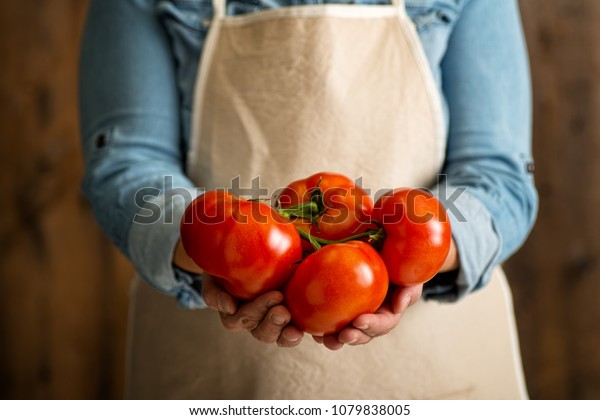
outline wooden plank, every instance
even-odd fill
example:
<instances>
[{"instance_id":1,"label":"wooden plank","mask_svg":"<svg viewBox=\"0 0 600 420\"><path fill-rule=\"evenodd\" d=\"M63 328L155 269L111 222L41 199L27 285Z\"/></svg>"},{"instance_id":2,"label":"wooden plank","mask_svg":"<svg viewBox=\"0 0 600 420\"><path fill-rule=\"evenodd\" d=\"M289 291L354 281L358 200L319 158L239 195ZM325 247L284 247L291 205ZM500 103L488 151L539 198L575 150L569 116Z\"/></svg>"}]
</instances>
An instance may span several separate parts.
<instances>
[{"instance_id":1,"label":"wooden plank","mask_svg":"<svg viewBox=\"0 0 600 420\"><path fill-rule=\"evenodd\" d=\"M536 159L536 181L540 195L540 209L537 223L526 245L505 265L514 291L526 374L531 398L600 398L600 306L597 301L600 296L600 220L597 216L600 200L600 194L596 186L600 180L600 169L597 163L600 155L600 121L596 114L600 97L600 53L598 46L600 31L597 21L600 16L600 4L594 0L564 0L549 2L542 0L522 0L520 4L531 58L534 94L534 155Z\"/></svg>"},{"instance_id":2,"label":"wooden plank","mask_svg":"<svg viewBox=\"0 0 600 420\"><path fill-rule=\"evenodd\" d=\"M2 131L0 184L5 198L1 201L0 236L0 272L3 280L0 285L0 395L5 398L117 398L122 396L128 282L133 270L101 234L79 192L82 170L77 117L77 74L79 45L87 2L78 0L3 2L0 6L0 56L4 57L0 71L0 126Z\"/></svg>"}]
</instances>

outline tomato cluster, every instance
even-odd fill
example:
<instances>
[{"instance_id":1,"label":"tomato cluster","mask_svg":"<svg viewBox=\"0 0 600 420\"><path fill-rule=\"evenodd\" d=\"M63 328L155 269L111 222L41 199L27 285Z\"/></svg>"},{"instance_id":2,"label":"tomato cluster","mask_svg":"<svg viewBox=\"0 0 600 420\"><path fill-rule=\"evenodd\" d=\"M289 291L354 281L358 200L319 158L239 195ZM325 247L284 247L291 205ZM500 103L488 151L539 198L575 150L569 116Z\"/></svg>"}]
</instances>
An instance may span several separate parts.
<instances>
[{"instance_id":1,"label":"tomato cluster","mask_svg":"<svg viewBox=\"0 0 600 420\"><path fill-rule=\"evenodd\" d=\"M360 314L375 312L384 301L390 282L402 287L425 283L439 271L449 251L451 239L450 223L443 207L430 193L420 189L400 188L383 195L374 205L368 194L350 179L340 174L323 172L291 183L279 195L276 208L259 201L246 200L220 190L209 191L200 196L187 208L181 223L181 237L185 250L198 266L220 280L227 291L241 300L250 300L270 290L282 289L294 323L304 331L317 336L335 334Z\"/></svg>"}]
</instances>

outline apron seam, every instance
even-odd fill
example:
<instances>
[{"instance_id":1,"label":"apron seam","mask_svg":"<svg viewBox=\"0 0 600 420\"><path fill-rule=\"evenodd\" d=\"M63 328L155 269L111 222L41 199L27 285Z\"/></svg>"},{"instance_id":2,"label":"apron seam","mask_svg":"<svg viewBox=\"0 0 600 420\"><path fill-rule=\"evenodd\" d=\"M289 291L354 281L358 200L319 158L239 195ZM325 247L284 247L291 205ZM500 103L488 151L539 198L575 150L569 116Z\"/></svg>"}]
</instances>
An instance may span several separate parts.
<instances>
[{"instance_id":1,"label":"apron seam","mask_svg":"<svg viewBox=\"0 0 600 420\"><path fill-rule=\"evenodd\" d=\"M206 81L208 77L209 69L215 53L215 46L220 33L222 18L214 20L209 30L201 58L195 89L192 117L191 142L187 154L187 166L186 171L191 179L198 179L198 173L199 167L198 162L200 157L198 153L200 139L199 138L201 130L200 124L206 89Z\"/></svg>"},{"instance_id":2,"label":"apron seam","mask_svg":"<svg viewBox=\"0 0 600 420\"><path fill-rule=\"evenodd\" d=\"M427 93L430 110L435 119L433 122L436 145L435 154L436 152L435 160L437 167L435 171L439 173L444 163L445 135L444 122L441 93L438 88L424 51L420 42L413 23L405 12L399 16L406 21L406 25L400 25L405 35L410 42L412 47L410 50L417 66L420 70L419 74L426 89Z\"/></svg>"}]
</instances>

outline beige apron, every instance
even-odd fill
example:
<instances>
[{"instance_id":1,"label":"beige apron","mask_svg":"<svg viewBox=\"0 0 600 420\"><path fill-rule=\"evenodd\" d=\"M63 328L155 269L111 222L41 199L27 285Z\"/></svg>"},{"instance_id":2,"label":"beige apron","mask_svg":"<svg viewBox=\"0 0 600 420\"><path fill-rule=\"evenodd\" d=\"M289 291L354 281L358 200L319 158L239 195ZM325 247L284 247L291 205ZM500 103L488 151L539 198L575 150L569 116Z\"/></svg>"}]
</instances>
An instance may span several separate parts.
<instances>
[{"instance_id":1,"label":"beige apron","mask_svg":"<svg viewBox=\"0 0 600 420\"><path fill-rule=\"evenodd\" d=\"M192 146L188 158L188 174L198 185L209 189L230 187L235 178L248 187L256 176L269 194L293 180L321 171L337 171L354 178L362 177L363 185L374 191L402 186L431 186L443 163L444 137L440 99L417 35L401 0L392 6L323 5L282 8L243 16L224 16L224 0L214 0L215 15L204 50L197 83ZM256 342L248 333L232 333L223 328L215 310L190 311L177 308L173 299L159 294L143 283L137 284L132 312L128 392L130 398L235 399L321 399L526 398L509 288L500 270L496 270L491 285L454 305L421 301L408 310L397 329L363 346L347 346L334 353L306 336L298 348L284 349Z\"/></svg>"}]
</instances>

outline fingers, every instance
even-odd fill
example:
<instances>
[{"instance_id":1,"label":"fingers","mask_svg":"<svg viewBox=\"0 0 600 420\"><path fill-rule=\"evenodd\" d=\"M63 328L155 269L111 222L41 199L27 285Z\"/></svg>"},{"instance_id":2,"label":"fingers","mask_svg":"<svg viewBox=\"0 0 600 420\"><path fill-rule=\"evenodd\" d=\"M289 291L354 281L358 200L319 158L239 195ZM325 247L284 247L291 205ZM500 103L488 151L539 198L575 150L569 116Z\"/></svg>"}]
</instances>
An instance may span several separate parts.
<instances>
[{"instance_id":1,"label":"fingers","mask_svg":"<svg viewBox=\"0 0 600 420\"><path fill-rule=\"evenodd\" d=\"M372 338L387 334L398 325L402 314L392 312L391 307L385 304L380 307L376 313L372 314L364 314L359 316L352 322L352 326L367 336ZM352 338L356 337L360 340L356 333L353 333Z\"/></svg>"},{"instance_id":2,"label":"fingers","mask_svg":"<svg viewBox=\"0 0 600 420\"><path fill-rule=\"evenodd\" d=\"M236 299L224 290L212 276L204 272L202 282L202 295L207 306L222 313L229 314L234 314L237 310L237 303Z\"/></svg>"},{"instance_id":3,"label":"fingers","mask_svg":"<svg viewBox=\"0 0 600 420\"><path fill-rule=\"evenodd\" d=\"M420 298L422 294L423 286L422 284L420 285L405 287L399 287L393 292L392 299L392 304L393 312L402 315L407 308L412 305L416 303Z\"/></svg>"},{"instance_id":4,"label":"fingers","mask_svg":"<svg viewBox=\"0 0 600 420\"><path fill-rule=\"evenodd\" d=\"M282 305L271 307L264 317L258 319L254 328L251 328L251 333L253 337L262 342L267 343L273 343L278 340L284 326L288 324L290 320L290 315L288 310Z\"/></svg>"},{"instance_id":5,"label":"fingers","mask_svg":"<svg viewBox=\"0 0 600 420\"><path fill-rule=\"evenodd\" d=\"M322 344L327 348L331 350L338 350L342 348L345 343L353 346L366 344L376 337L384 335L393 329L399 322L401 315L393 313L389 307L386 306L379 309L377 313L361 315L354 320L351 326L344 328L336 335L321 337L312 337L316 342Z\"/></svg>"},{"instance_id":6,"label":"fingers","mask_svg":"<svg viewBox=\"0 0 600 420\"><path fill-rule=\"evenodd\" d=\"M289 321L289 312L283 307L268 317L267 316L271 309L283 301L283 295L277 291L272 291L260 296L254 300L240 305L237 311L233 314L221 313L221 319L224 326L231 331L241 331L245 330L252 331L258 327L263 322L268 322L275 328L281 329ZM286 318L281 322L282 310L284 310L288 315L282 314ZM260 335L268 342L274 342L266 339L264 334ZM279 325L274 323L281 321ZM267 331L263 328L262 333Z\"/></svg>"},{"instance_id":7,"label":"fingers","mask_svg":"<svg viewBox=\"0 0 600 420\"><path fill-rule=\"evenodd\" d=\"M255 339L265 343L275 343L282 347L295 347L300 343L304 333L296 327L289 325L291 316L287 308L281 304L284 295L278 291L272 291L260 296L253 301L240 303L221 287L215 279L208 274L203 279L203 294L206 304L211 308L219 311L223 326L230 331L249 331Z\"/></svg>"},{"instance_id":8,"label":"fingers","mask_svg":"<svg viewBox=\"0 0 600 420\"><path fill-rule=\"evenodd\" d=\"M300 343L304 333L293 325L289 325L291 316L287 308L281 304L283 297L282 293L278 291L272 291L260 296L253 301L241 304L220 286L218 282L209 275L205 275L203 282L203 296L208 306L219 311L223 325L230 331L250 331L253 337L264 343L276 343L281 347L295 347ZM346 327L336 335L321 337L313 337L316 342L322 344L330 350L340 350L344 344L353 345L362 345L368 343L374 338L387 334L397 326L405 310L420 299L423 285L407 287L400 287L394 290L389 303L384 303L375 314L364 314L357 317L350 326Z\"/></svg>"},{"instance_id":9,"label":"fingers","mask_svg":"<svg viewBox=\"0 0 600 420\"><path fill-rule=\"evenodd\" d=\"M284 327L276 343L281 347L285 347L289 348L299 345L304 335L302 331L293 325L288 325Z\"/></svg>"},{"instance_id":10,"label":"fingers","mask_svg":"<svg viewBox=\"0 0 600 420\"><path fill-rule=\"evenodd\" d=\"M399 287L394 290L391 297L391 307L388 303L384 303L374 314L364 314L357 317L352 323L354 330L340 332L340 340L349 344L364 344L372 338L387 334L398 325L402 316L408 307L414 304L420 299L422 292L423 285L417 285L419 286ZM360 330L365 336L361 336L356 330Z\"/></svg>"},{"instance_id":11,"label":"fingers","mask_svg":"<svg viewBox=\"0 0 600 420\"><path fill-rule=\"evenodd\" d=\"M366 314L360 315L353 321L351 325L343 329L336 335L321 337L312 337L316 342L322 344L328 349L335 350L342 348L344 344L353 345L361 345L369 343L374 338L387 334L398 325L403 314L407 308L415 303L420 299L422 292L422 285L407 287L399 287L392 292L390 303L384 303L374 314Z\"/></svg>"},{"instance_id":12,"label":"fingers","mask_svg":"<svg viewBox=\"0 0 600 420\"><path fill-rule=\"evenodd\" d=\"M265 343L277 343L278 346L290 348L299 345L305 333L293 325L289 325L291 319L291 315L286 307L281 304L270 309L266 315L251 332L254 338Z\"/></svg>"},{"instance_id":13,"label":"fingers","mask_svg":"<svg viewBox=\"0 0 600 420\"><path fill-rule=\"evenodd\" d=\"M338 350L342 348L344 344L339 341L337 335L331 335L329 336L323 336L325 337L317 336L313 336L313 338L317 343L322 344L327 348L331 350Z\"/></svg>"},{"instance_id":14,"label":"fingers","mask_svg":"<svg viewBox=\"0 0 600 420\"><path fill-rule=\"evenodd\" d=\"M286 307L280 304L284 298L280 292L269 292L253 301L242 304L236 313L231 315L221 313L221 319L224 326L231 331L241 331L246 330L250 332L254 338L261 342L270 344L275 343L281 347L294 347L300 344L303 334L299 329L289 324L291 319L291 315Z\"/></svg>"}]
</instances>

